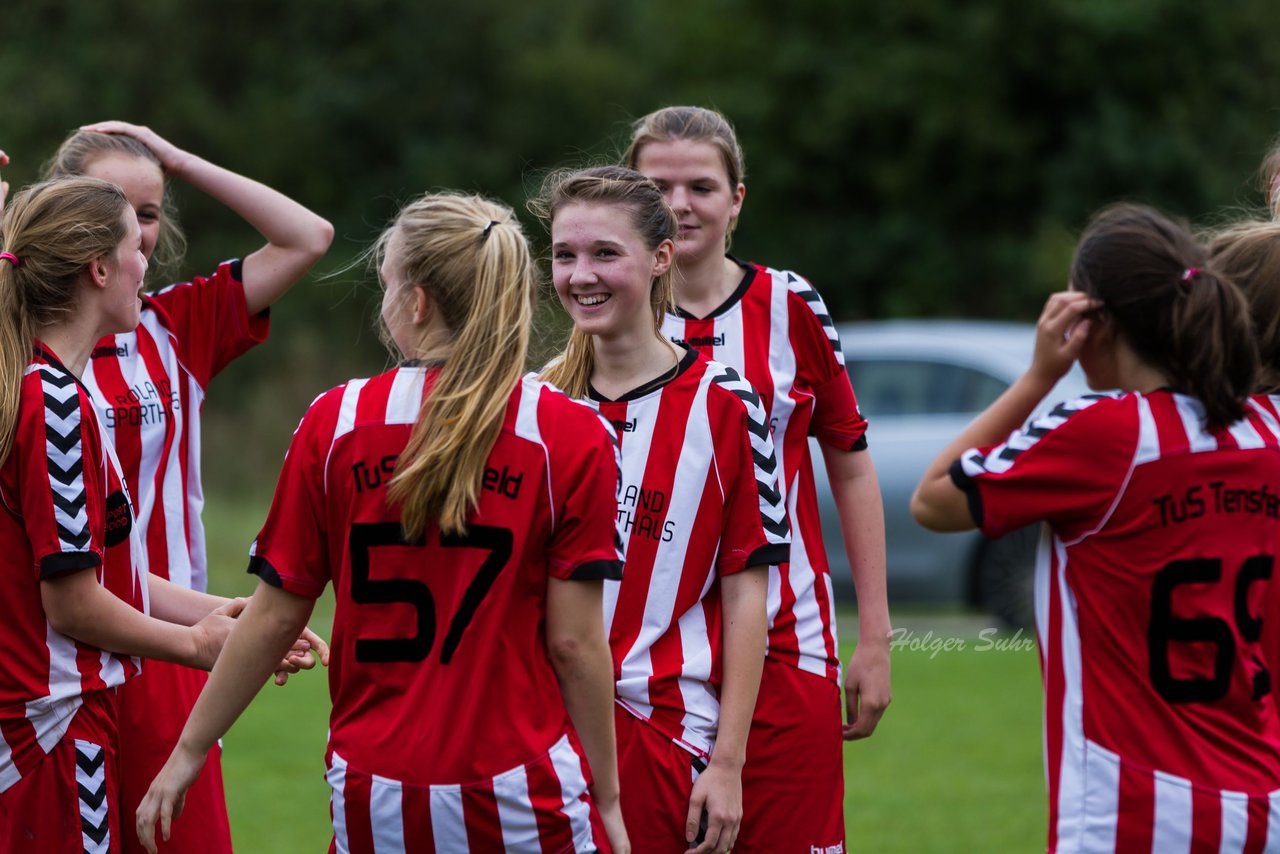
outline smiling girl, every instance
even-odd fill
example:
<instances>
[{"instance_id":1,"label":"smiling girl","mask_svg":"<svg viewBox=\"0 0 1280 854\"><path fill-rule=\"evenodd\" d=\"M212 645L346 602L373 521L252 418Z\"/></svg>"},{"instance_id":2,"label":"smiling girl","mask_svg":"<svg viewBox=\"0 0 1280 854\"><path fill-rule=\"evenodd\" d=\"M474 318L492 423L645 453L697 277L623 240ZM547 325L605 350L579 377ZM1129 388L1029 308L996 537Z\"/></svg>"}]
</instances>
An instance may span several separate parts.
<instances>
[{"instance_id":1,"label":"smiling girl","mask_svg":"<svg viewBox=\"0 0 1280 854\"><path fill-rule=\"evenodd\" d=\"M764 655L766 566L786 559L789 537L767 422L756 393L733 370L671 343L660 331L669 304L676 221L655 184L631 170L605 166L553 177L533 207L550 225L554 290L575 325L566 351L543 375L574 397L584 398L615 426L623 473L617 518L628 543L623 579L606 585L605 620L613 653L623 814L637 851L725 851L735 846L743 814L741 772Z\"/></svg>"}]
</instances>

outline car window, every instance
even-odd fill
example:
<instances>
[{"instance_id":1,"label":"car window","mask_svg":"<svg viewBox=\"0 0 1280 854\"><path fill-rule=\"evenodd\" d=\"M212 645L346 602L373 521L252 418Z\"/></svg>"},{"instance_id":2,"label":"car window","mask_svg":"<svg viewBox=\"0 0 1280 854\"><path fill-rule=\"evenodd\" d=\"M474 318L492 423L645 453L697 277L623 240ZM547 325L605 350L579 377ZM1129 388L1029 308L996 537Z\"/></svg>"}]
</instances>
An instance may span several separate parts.
<instances>
[{"instance_id":1,"label":"car window","mask_svg":"<svg viewBox=\"0 0 1280 854\"><path fill-rule=\"evenodd\" d=\"M980 412L998 397L1008 385L997 377L968 367L932 361L897 359L852 360L847 365L860 408L869 418L881 415L918 415Z\"/></svg>"}]
</instances>

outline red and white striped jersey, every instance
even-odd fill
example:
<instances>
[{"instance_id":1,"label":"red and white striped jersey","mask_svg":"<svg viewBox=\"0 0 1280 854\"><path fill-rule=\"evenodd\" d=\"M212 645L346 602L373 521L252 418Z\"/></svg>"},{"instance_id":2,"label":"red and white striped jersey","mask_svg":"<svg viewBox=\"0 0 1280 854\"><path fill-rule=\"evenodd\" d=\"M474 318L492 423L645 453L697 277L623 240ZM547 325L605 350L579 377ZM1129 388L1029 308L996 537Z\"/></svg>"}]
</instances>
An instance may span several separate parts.
<instances>
[{"instance_id":1,"label":"red and white striped jersey","mask_svg":"<svg viewBox=\"0 0 1280 854\"><path fill-rule=\"evenodd\" d=\"M0 644L4 648L5 666L0 669L0 793L31 772L62 738L85 693L122 684L140 670L140 660L84 645L54 630L47 620L41 597L41 581L71 572L94 571L105 588L140 610L147 611L146 568L126 488L108 446L104 445L89 393L46 347L38 343L23 379L13 446L0 471L0 554L0 598L6 603L5 618L0 621Z\"/></svg>"},{"instance_id":2,"label":"red and white striped jersey","mask_svg":"<svg viewBox=\"0 0 1280 854\"><path fill-rule=\"evenodd\" d=\"M797 274L746 263L743 281L735 293L707 318L697 319L685 313L668 314L662 329L668 337L738 371L760 394L770 425L777 455L783 470L782 484L793 533L790 562L770 567L768 656L802 669L838 681L840 665L830 572L821 532L809 437L814 436L834 447L849 450L865 449L866 420L862 419L845 366L838 334L822 299L810 284Z\"/></svg>"},{"instance_id":3,"label":"red and white striped jersey","mask_svg":"<svg viewBox=\"0 0 1280 854\"><path fill-rule=\"evenodd\" d=\"M620 576L621 558L615 525L617 458L609 431L594 412L529 376L513 389L502 430L488 458L478 504L463 534L444 534L432 523L419 541L405 542L397 508L387 506L386 489L437 371L424 367L404 366L368 380L353 380L320 396L305 415L293 439L266 522L254 546L250 571L289 592L316 598L332 580L336 598L330 669L331 747L351 768L421 787L482 781L543 755L566 732L566 712L544 640L548 578L595 580Z\"/></svg>"},{"instance_id":4,"label":"red and white striped jersey","mask_svg":"<svg viewBox=\"0 0 1280 854\"><path fill-rule=\"evenodd\" d=\"M150 571L184 587L204 591L207 587L207 567L202 513L203 501L200 460L200 412L209 381L231 361L268 335L267 313L248 316L238 260L222 263L212 276L172 286L144 298L139 326L134 331L107 337L99 341L84 372L83 382L92 392L109 441L117 450L145 541Z\"/></svg>"},{"instance_id":5,"label":"red and white striped jersey","mask_svg":"<svg viewBox=\"0 0 1280 854\"><path fill-rule=\"evenodd\" d=\"M751 386L732 369L687 351L671 379L644 386L616 401L606 401L592 391L592 403L612 425L620 444L623 471L616 517L626 542L626 567L622 582L605 584L605 622L613 652L618 703L685 748L706 757L713 747L718 725L722 653L722 617L718 578L752 567L785 561L790 540L784 506L779 490L777 464L763 408Z\"/></svg>"},{"instance_id":6,"label":"red and white striped jersey","mask_svg":"<svg viewBox=\"0 0 1280 854\"><path fill-rule=\"evenodd\" d=\"M1280 849L1280 728L1261 642L1280 532L1280 421L1258 406L1229 428L1205 431L1202 405L1193 398L1168 391L1118 396L1091 396L1060 405L995 447L969 450L951 468L952 479L968 494L974 519L988 536L999 536L1038 520L1047 522L1037 566L1036 607L1046 700L1045 739L1050 808L1050 851L1259 851Z\"/></svg>"},{"instance_id":7,"label":"red and white striped jersey","mask_svg":"<svg viewBox=\"0 0 1280 854\"><path fill-rule=\"evenodd\" d=\"M588 792L589 774L584 761L566 734L538 759L468 785L415 786L381 776L371 776L352 769L339 753L329 750L326 778L330 784L335 851L353 854L378 854L382 852L506 852L520 854L595 852L606 843L595 835Z\"/></svg>"}]
</instances>

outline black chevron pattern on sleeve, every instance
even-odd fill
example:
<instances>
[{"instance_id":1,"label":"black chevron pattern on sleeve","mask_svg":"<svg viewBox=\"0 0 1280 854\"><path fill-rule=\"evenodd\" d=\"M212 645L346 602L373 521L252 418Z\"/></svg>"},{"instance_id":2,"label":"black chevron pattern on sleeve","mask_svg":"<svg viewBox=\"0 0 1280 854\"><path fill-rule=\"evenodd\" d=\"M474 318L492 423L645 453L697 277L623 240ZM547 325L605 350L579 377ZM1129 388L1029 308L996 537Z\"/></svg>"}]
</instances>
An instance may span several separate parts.
<instances>
[{"instance_id":1,"label":"black chevron pattern on sleeve","mask_svg":"<svg viewBox=\"0 0 1280 854\"><path fill-rule=\"evenodd\" d=\"M86 551L91 540L86 503L81 436L81 414L80 387L71 374L52 366L41 366L40 371L44 405L47 464L55 521L62 551Z\"/></svg>"},{"instance_id":2,"label":"black chevron pattern on sleeve","mask_svg":"<svg viewBox=\"0 0 1280 854\"><path fill-rule=\"evenodd\" d=\"M110 850L110 835L108 814L109 806L105 779L105 752L102 747L87 741L75 739L76 766L75 770L81 821L83 851L87 854L107 854Z\"/></svg>"},{"instance_id":3,"label":"black chevron pattern on sleeve","mask_svg":"<svg viewBox=\"0 0 1280 854\"><path fill-rule=\"evenodd\" d=\"M710 365L712 382L729 391L743 401L748 415L747 425L752 451L756 483L763 526L769 543L790 543L790 535L784 500L781 494L779 468L764 409L753 387L732 368L718 363Z\"/></svg>"}]
</instances>

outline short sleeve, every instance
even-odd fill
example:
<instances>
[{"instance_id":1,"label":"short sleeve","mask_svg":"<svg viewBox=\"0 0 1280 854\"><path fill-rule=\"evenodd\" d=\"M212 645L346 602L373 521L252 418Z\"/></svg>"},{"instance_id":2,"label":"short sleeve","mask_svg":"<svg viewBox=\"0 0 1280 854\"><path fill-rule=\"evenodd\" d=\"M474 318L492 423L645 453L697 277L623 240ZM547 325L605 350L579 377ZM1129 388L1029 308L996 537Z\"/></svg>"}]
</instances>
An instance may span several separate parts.
<instances>
[{"instance_id":1,"label":"short sleeve","mask_svg":"<svg viewBox=\"0 0 1280 854\"><path fill-rule=\"evenodd\" d=\"M167 325L176 338L176 349L183 362L203 388L228 364L256 344L265 340L269 331L269 310L250 316L248 312L241 270L242 262L238 259L221 263L210 277L195 277L189 282L172 285L149 297L150 303L163 313Z\"/></svg>"},{"instance_id":2,"label":"short sleeve","mask_svg":"<svg viewBox=\"0 0 1280 854\"><path fill-rule=\"evenodd\" d=\"M797 362L797 383L812 390L814 397L814 414L809 427L810 434L826 444L842 450L860 450L865 448L867 423L860 412L850 378L846 370L838 331L820 295L807 281L788 273L790 290L791 340Z\"/></svg>"},{"instance_id":3,"label":"short sleeve","mask_svg":"<svg viewBox=\"0 0 1280 854\"><path fill-rule=\"evenodd\" d=\"M549 477L554 514L554 528L548 543L548 561L551 575L562 580L621 580L623 564L623 541L617 527L617 499L620 465L615 441L611 430L594 411L547 389L539 406L561 410L554 434L557 440L548 442Z\"/></svg>"},{"instance_id":4,"label":"short sleeve","mask_svg":"<svg viewBox=\"0 0 1280 854\"><path fill-rule=\"evenodd\" d=\"M790 557L790 533L784 502L779 487L779 466L763 407L753 388L729 367L717 366L724 373L714 381L731 395L717 429L716 457L725 491L721 545L717 555L717 574L728 575L755 566L785 563Z\"/></svg>"},{"instance_id":5,"label":"short sleeve","mask_svg":"<svg viewBox=\"0 0 1280 854\"><path fill-rule=\"evenodd\" d=\"M1113 505L1133 465L1138 443L1136 399L1089 396L1061 404L1014 433L1001 445L968 450L951 466L951 480L967 495L974 522L988 537L997 537L1035 522L1046 521L1064 536L1086 533L1102 521Z\"/></svg>"},{"instance_id":6,"label":"short sleeve","mask_svg":"<svg viewBox=\"0 0 1280 854\"><path fill-rule=\"evenodd\" d=\"M248 572L289 593L309 598L319 597L332 575L325 519L326 500L324 478L326 458L336 425L341 394L339 389L321 396L306 413L290 444L267 518L252 548Z\"/></svg>"},{"instance_id":7,"label":"short sleeve","mask_svg":"<svg viewBox=\"0 0 1280 854\"><path fill-rule=\"evenodd\" d=\"M106 516L106 472L97 420L87 395L70 373L42 368L25 376L13 449L18 465L18 490L23 520L32 547L37 577L42 579L99 566L103 563Z\"/></svg>"}]
</instances>

